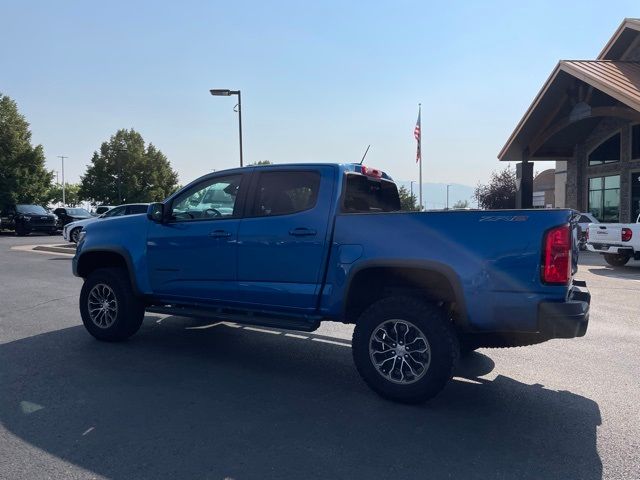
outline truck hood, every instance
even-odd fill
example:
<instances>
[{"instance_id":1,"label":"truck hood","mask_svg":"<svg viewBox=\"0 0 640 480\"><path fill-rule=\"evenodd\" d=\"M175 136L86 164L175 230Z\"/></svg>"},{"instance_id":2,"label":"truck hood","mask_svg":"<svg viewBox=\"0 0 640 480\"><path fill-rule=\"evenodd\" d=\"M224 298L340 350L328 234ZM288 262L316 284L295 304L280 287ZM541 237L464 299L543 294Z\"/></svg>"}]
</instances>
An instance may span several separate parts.
<instances>
[{"instance_id":1,"label":"truck hood","mask_svg":"<svg viewBox=\"0 0 640 480\"><path fill-rule=\"evenodd\" d=\"M123 236L133 235L143 230L146 231L146 227L148 220L145 214L138 214L134 215L129 215L110 218L97 218L84 220L80 222L76 222L77 225L86 222L84 227L87 237L95 235L106 238L119 238L121 243Z\"/></svg>"}]
</instances>

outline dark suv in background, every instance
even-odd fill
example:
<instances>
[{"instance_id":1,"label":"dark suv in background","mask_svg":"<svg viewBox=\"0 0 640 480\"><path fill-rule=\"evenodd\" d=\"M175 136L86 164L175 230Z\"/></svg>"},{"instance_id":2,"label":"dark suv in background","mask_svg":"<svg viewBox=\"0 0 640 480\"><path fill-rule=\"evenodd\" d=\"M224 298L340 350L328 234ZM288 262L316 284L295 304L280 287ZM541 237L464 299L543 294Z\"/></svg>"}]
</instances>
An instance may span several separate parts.
<instances>
[{"instance_id":1,"label":"dark suv in background","mask_svg":"<svg viewBox=\"0 0 640 480\"><path fill-rule=\"evenodd\" d=\"M1 225L2 229L14 230L18 236L24 236L36 231L48 233L51 235L56 234L58 229L56 215L50 213L43 207L39 205L23 204L11 204L3 207L0 213Z\"/></svg>"}]
</instances>

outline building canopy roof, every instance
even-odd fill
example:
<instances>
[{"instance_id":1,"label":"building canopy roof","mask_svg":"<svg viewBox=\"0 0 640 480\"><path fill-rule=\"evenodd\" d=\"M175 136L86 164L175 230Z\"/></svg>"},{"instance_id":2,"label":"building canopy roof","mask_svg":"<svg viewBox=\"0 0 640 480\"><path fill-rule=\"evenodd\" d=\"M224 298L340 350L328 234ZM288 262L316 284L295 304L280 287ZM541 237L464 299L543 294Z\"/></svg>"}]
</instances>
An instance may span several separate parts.
<instances>
[{"instance_id":1,"label":"building canopy roof","mask_svg":"<svg viewBox=\"0 0 640 480\"><path fill-rule=\"evenodd\" d=\"M614 116L640 121L640 61L625 61L627 53L640 44L640 19L625 19L596 60L586 60L560 61L547 80L497 157L503 161L521 161L524 155L531 160L554 160L572 157L574 145L594 128L602 116Z\"/></svg>"}]
</instances>

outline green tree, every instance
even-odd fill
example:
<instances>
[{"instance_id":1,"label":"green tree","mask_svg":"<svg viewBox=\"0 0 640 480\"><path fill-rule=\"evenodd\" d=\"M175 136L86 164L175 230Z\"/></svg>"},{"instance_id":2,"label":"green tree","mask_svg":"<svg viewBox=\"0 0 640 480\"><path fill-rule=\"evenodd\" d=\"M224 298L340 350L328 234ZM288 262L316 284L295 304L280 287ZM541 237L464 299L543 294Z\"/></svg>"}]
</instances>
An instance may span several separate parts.
<instances>
[{"instance_id":1,"label":"green tree","mask_svg":"<svg viewBox=\"0 0 640 480\"><path fill-rule=\"evenodd\" d=\"M470 204L468 200L458 200L458 201L454 203L452 208L455 209L465 209L469 208Z\"/></svg>"},{"instance_id":2,"label":"green tree","mask_svg":"<svg viewBox=\"0 0 640 480\"><path fill-rule=\"evenodd\" d=\"M29 125L24 116L19 113L16 102L9 97L0 93L0 204L24 202L25 203L44 203L51 183L53 174L45 168L45 156L41 145L32 146Z\"/></svg>"},{"instance_id":3,"label":"green tree","mask_svg":"<svg viewBox=\"0 0 640 480\"><path fill-rule=\"evenodd\" d=\"M80 184L66 184L65 195L66 205L73 207L78 206L82 200L79 194L80 190ZM62 185L60 184L54 184L50 186L48 193L47 200L51 203L62 203L63 198Z\"/></svg>"},{"instance_id":4,"label":"green tree","mask_svg":"<svg viewBox=\"0 0 640 480\"><path fill-rule=\"evenodd\" d=\"M485 185L480 184L475 188L474 197L478 203L479 208L484 209L506 209L515 208L516 190L516 171L508 166L501 171L497 171L492 172L489 183Z\"/></svg>"},{"instance_id":5,"label":"green tree","mask_svg":"<svg viewBox=\"0 0 640 480\"><path fill-rule=\"evenodd\" d=\"M259 160L261 161L254 162L249 164L249 166L254 166L267 165L271 165L274 163L268 160Z\"/></svg>"},{"instance_id":6,"label":"green tree","mask_svg":"<svg viewBox=\"0 0 640 480\"><path fill-rule=\"evenodd\" d=\"M99 151L94 152L91 162L81 180L79 195L84 199L98 203L115 205L123 203L161 201L176 190L178 183L178 175L172 168L166 156L151 143L147 145L140 133L134 130L119 129L107 142L103 142Z\"/></svg>"},{"instance_id":7,"label":"green tree","mask_svg":"<svg viewBox=\"0 0 640 480\"><path fill-rule=\"evenodd\" d=\"M400 186L398 191L400 198L401 210L406 211L417 211L419 210L416 196L409 191L405 186Z\"/></svg>"}]
</instances>

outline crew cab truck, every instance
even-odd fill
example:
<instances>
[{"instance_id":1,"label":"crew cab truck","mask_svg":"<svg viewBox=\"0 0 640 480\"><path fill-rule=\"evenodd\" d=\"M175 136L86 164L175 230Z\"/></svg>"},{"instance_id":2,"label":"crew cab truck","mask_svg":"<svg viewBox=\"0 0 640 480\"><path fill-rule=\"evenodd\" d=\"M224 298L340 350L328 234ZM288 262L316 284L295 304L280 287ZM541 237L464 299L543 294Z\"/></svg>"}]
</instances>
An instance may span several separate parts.
<instances>
[{"instance_id":1,"label":"crew cab truck","mask_svg":"<svg viewBox=\"0 0 640 480\"><path fill-rule=\"evenodd\" d=\"M640 214L634 224L606 223L595 223L589 224L587 231L587 249L590 251L603 254L605 260L609 265L619 267L626 265L630 259L640 260Z\"/></svg>"},{"instance_id":2,"label":"crew cab truck","mask_svg":"<svg viewBox=\"0 0 640 480\"><path fill-rule=\"evenodd\" d=\"M139 330L145 311L313 332L325 319L355 324L352 347L356 368L369 386L384 397L403 402L420 402L435 396L451 378L459 353L485 346L521 346L551 339L584 336L588 323L590 296L585 284L572 279L577 269L578 244L576 219L572 210L401 212L398 191L390 176L379 170L355 164L296 164L247 167L212 173L189 184L163 202L149 205L148 213L90 223L81 234L73 262L74 274L85 279L80 295L80 311L85 328L99 340L120 341ZM221 209L199 200L213 190Z\"/></svg>"}]
</instances>

